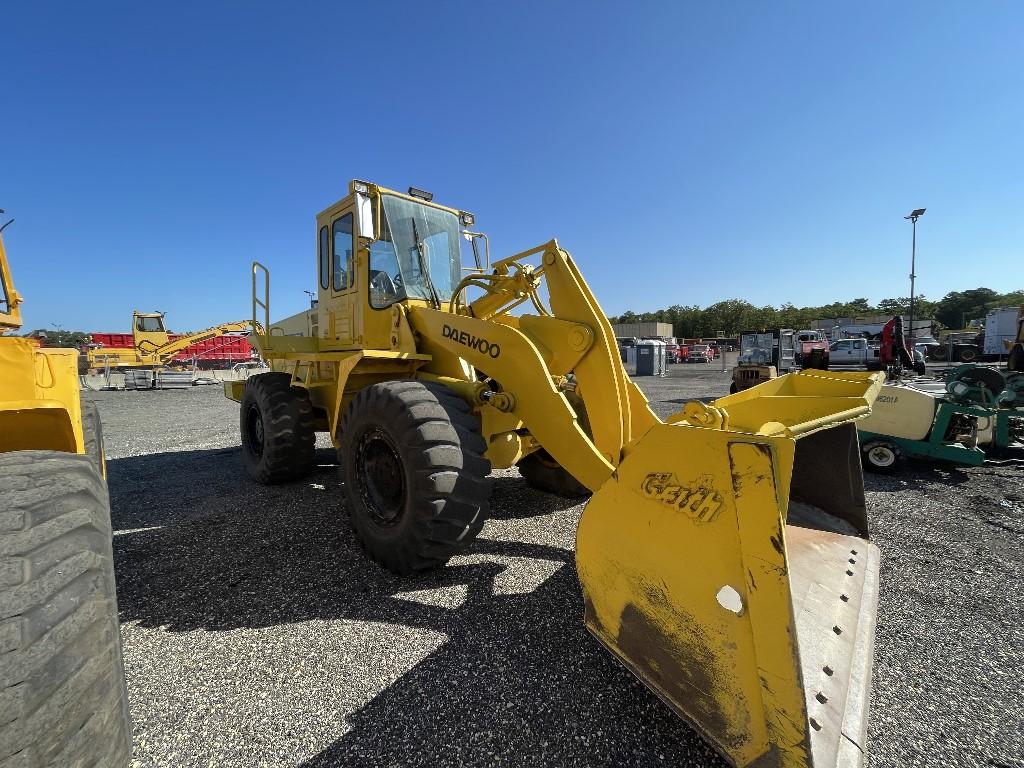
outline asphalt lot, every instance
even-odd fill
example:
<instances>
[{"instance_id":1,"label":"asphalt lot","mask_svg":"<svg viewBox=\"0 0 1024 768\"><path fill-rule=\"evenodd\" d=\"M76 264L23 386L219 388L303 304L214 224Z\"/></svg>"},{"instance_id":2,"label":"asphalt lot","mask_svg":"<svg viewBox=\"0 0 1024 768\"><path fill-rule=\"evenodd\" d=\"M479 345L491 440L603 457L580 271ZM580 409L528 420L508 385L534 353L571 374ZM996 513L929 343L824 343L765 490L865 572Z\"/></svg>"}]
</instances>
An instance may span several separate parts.
<instances>
[{"instance_id":1,"label":"asphalt lot","mask_svg":"<svg viewBox=\"0 0 1024 768\"><path fill-rule=\"evenodd\" d=\"M99 406L105 426L123 638L135 735L135 766L641 765L716 766L724 765L696 735L601 649L582 627L582 602L573 564L574 531L582 507L531 490L514 471L497 472L491 518L471 550L440 571L414 580L394 577L365 560L349 528L337 484L334 456L323 439L319 471L303 481L276 487L255 486L243 472L238 444L238 407L212 386L183 391L86 393ZM883 558L869 743L873 766L1024 766L1022 551L1024 547L1024 485L1021 467L949 468L916 463L901 476L867 478L871 526ZM666 379L637 379L661 416L673 412L687 399L723 395L730 381L717 365L674 366Z\"/></svg>"}]
</instances>

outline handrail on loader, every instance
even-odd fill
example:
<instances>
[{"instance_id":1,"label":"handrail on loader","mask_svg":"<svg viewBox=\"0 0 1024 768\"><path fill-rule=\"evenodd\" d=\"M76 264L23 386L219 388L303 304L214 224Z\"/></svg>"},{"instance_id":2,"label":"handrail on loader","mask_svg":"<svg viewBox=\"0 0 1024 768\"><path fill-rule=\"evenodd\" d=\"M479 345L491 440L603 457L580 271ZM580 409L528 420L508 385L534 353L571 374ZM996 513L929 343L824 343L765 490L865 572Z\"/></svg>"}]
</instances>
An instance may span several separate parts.
<instances>
[{"instance_id":1,"label":"handrail on loader","mask_svg":"<svg viewBox=\"0 0 1024 768\"><path fill-rule=\"evenodd\" d=\"M270 289L270 280L269 269L261 263L255 260L252 263L252 321L254 330L265 329L266 337L261 341L264 351L270 351L270 318L269 311ZM257 295L257 270L262 270L264 277L264 300L260 300ZM264 324L260 324L257 319L257 307L261 307L264 311Z\"/></svg>"}]
</instances>

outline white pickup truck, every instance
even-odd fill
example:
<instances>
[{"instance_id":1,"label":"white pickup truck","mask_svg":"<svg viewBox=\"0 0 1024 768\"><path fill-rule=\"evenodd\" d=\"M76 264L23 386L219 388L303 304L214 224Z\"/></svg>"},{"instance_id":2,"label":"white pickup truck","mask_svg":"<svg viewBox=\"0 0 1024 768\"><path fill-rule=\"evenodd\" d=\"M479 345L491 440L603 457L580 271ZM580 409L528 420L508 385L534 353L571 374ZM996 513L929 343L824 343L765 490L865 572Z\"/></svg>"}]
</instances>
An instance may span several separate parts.
<instances>
[{"instance_id":1,"label":"white pickup truck","mask_svg":"<svg viewBox=\"0 0 1024 768\"><path fill-rule=\"evenodd\" d=\"M860 338L839 340L830 345L829 361L831 366L864 366L870 369L877 369L879 365L879 346L870 344L867 339Z\"/></svg>"},{"instance_id":2,"label":"white pickup truck","mask_svg":"<svg viewBox=\"0 0 1024 768\"><path fill-rule=\"evenodd\" d=\"M880 345L865 339L854 338L837 341L830 345L830 366L863 366L869 370L881 370L880 353ZM926 371L924 356L920 350L915 348L913 352L913 370L920 375L924 375Z\"/></svg>"}]
</instances>

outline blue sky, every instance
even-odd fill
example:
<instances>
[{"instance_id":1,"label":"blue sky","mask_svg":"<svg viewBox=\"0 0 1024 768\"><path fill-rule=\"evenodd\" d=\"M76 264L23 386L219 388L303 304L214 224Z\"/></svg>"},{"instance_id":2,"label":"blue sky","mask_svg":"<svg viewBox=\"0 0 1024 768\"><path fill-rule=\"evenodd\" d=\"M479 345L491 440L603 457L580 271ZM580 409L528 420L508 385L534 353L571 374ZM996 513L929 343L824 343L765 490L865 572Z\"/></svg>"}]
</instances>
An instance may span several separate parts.
<instances>
[{"instance_id":1,"label":"blue sky","mask_svg":"<svg viewBox=\"0 0 1024 768\"><path fill-rule=\"evenodd\" d=\"M908 293L910 226L902 217L916 206L929 209L918 225L918 291L931 297L984 284L1003 292L1024 287L1024 5L1015 3L324 3L39 3L8 5L0 54L0 205L18 220L5 233L27 326L127 331L132 308L164 310L173 329L196 328L249 315L249 263L255 257L272 267L274 316L301 310L315 284L315 213L345 194L349 178L430 189L441 202L474 211L499 256L557 238L575 256L608 314L741 297L758 304L816 304L862 296L874 300Z\"/></svg>"}]
</instances>

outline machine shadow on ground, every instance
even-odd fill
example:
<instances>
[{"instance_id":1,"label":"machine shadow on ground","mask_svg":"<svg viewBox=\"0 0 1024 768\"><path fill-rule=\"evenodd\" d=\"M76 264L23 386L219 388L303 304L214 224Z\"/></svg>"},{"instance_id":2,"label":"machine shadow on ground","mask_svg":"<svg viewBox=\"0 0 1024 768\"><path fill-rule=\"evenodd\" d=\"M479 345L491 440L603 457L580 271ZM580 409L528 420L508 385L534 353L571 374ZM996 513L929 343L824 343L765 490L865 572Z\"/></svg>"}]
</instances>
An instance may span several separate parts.
<instances>
[{"instance_id":1,"label":"machine shadow on ground","mask_svg":"<svg viewBox=\"0 0 1024 768\"><path fill-rule=\"evenodd\" d=\"M306 765L447 765L492 764L725 765L715 753L600 647L582 626L583 605L571 550L545 544L480 539L469 548L474 560L414 578L399 578L366 559L349 528L331 451L320 451L318 471L302 481L274 487L257 486L246 477L238 448L158 454L109 461L120 620L170 632L254 628L319 619L344 619L397 624L444 634L447 640L361 708L345 714L349 729ZM567 510L573 503L532 491L517 477L496 477L493 517L508 521ZM528 594L501 594L495 583L509 557L545 561L555 572ZM465 601L451 609L396 597L401 592L464 585Z\"/></svg>"}]
</instances>

